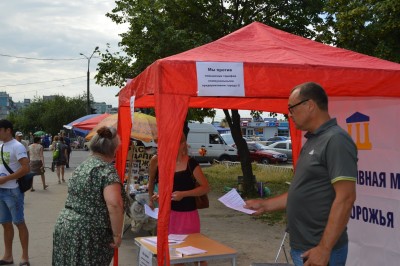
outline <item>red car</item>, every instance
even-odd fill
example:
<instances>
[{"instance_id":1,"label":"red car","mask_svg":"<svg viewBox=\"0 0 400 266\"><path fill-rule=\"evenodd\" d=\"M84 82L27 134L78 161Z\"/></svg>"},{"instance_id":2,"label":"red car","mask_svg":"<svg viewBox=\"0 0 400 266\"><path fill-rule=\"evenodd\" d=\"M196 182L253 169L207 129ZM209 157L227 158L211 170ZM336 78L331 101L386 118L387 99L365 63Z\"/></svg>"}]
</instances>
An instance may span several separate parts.
<instances>
[{"instance_id":1,"label":"red car","mask_svg":"<svg viewBox=\"0 0 400 266\"><path fill-rule=\"evenodd\" d=\"M250 157L252 161L256 161L256 162L264 164L275 163L282 163L287 162L288 159L286 154L284 154L271 150L267 149L264 145L254 142L247 142L248 148L250 153Z\"/></svg>"}]
</instances>

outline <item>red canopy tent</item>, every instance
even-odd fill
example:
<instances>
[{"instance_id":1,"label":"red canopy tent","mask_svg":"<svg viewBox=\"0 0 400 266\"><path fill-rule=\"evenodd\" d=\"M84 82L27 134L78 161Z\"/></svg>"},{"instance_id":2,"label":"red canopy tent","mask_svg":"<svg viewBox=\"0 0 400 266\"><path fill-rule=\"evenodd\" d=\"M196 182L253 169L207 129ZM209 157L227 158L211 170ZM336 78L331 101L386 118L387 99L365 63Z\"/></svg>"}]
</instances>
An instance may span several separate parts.
<instances>
[{"instance_id":1,"label":"red canopy tent","mask_svg":"<svg viewBox=\"0 0 400 266\"><path fill-rule=\"evenodd\" d=\"M122 89L119 95L119 121L118 129L121 135L122 147L119 151L117 159L119 174L124 177L125 161L129 143L130 125L130 98L135 95L135 107L155 107L159 137L158 146L160 178L160 210L158 224L158 265L169 264L169 258L167 240L171 195L175 163L182 126L189 107L255 110L283 113L287 113L287 100L293 86L309 81L315 81L325 88L329 96L400 97L400 90L396 89L400 81L400 65L387 61L319 43L275 29L260 23L255 22L216 41L173 56L158 60L151 65ZM245 97L202 97L198 96L196 62L243 62ZM293 147L295 161L301 146L301 133L295 129L291 122L290 129Z\"/></svg>"}]
</instances>

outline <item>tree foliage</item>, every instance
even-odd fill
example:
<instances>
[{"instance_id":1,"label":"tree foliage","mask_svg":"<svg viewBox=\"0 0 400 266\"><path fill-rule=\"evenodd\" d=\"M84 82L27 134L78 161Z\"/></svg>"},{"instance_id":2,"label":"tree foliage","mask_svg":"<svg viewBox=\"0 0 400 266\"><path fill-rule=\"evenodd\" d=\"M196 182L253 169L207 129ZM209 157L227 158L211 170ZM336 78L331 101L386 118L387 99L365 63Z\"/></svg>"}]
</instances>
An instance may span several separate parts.
<instances>
[{"instance_id":1,"label":"tree foliage","mask_svg":"<svg viewBox=\"0 0 400 266\"><path fill-rule=\"evenodd\" d=\"M323 7L324 0L306 1L302 0L288 1L275 0L267 1L229 0L200 0L196 1L188 0L117 0L115 9L105 15L118 24L129 24L129 31L121 34L121 41L119 45L122 52L112 53L108 49L102 55L102 59L98 66L99 73L95 76L97 83L104 85L120 85L124 83L126 78L131 78L136 76L152 63L158 59L182 52L218 39L242 27L255 21L261 22L276 28L302 36L312 38L316 37L316 33L307 26L310 25L320 25L323 21L319 15Z\"/></svg>"},{"instance_id":2,"label":"tree foliage","mask_svg":"<svg viewBox=\"0 0 400 266\"><path fill-rule=\"evenodd\" d=\"M396 0L328 0L325 9L327 13L326 20L327 22L325 26L329 27L330 31L325 28L318 28L326 33L321 35L320 40L334 45L339 47L348 49L365 54L400 63L400 1Z\"/></svg>"},{"instance_id":3,"label":"tree foliage","mask_svg":"<svg viewBox=\"0 0 400 266\"><path fill-rule=\"evenodd\" d=\"M63 126L78 118L86 115L86 96L72 98L67 98L63 96L56 96L52 99L45 100L41 99L36 99L28 106L14 113L11 113L9 117L10 121L14 123L14 128L24 132L30 132L34 133L35 131L42 130L53 135L59 133Z\"/></svg>"}]
</instances>

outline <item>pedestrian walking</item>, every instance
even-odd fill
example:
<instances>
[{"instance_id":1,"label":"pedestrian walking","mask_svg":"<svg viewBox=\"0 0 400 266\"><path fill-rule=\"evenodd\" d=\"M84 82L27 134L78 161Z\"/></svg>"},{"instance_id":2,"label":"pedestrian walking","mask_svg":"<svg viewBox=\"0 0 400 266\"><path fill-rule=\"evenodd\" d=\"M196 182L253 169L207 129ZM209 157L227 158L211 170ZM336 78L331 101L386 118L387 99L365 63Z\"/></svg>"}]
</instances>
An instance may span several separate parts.
<instances>
[{"instance_id":1,"label":"pedestrian walking","mask_svg":"<svg viewBox=\"0 0 400 266\"><path fill-rule=\"evenodd\" d=\"M0 265L12 265L14 261L12 250L14 235L14 230L13 223L17 227L20 241L22 248L22 254L20 266L29 266L28 246L29 240L29 233L25 222L24 213L24 194L20 191L19 186L16 180L30 172L29 161L27 151L23 144L13 138L13 125L9 120L2 119L0 122L0 141L4 141L1 145L0 176L0 219L4 232L4 255L0 261ZM5 162L14 173L10 174L5 166Z\"/></svg>"},{"instance_id":2,"label":"pedestrian walking","mask_svg":"<svg viewBox=\"0 0 400 266\"><path fill-rule=\"evenodd\" d=\"M44 191L45 190L46 190L48 186L45 181L45 163L43 151L43 146L39 143L41 143L41 137L36 137L35 135L34 140L34 142L30 145L28 147L28 152L30 160L30 166L31 172L41 176L42 183ZM35 190L32 185L31 192L35 191Z\"/></svg>"},{"instance_id":3,"label":"pedestrian walking","mask_svg":"<svg viewBox=\"0 0 400 266\"><path fill-rule=\"evenodd\" d=\"M15 134L15 139L24 145L25 149L28 150L28 145L29 145L27 141L23 139L23 133L19 131L18 130Z\"/></svg>"},{"instance_id":4,"label":"pedestrian walking","mask_svg":"<svg viewBox=\"0 0 400 266\"><path fill-rule=\"evenodd\" d=\"M58 183L61 184L61 181L65 183L65 176L64 178L65 172L65 166L67 162L67 147L64 143L64 140L62 136L56 136L52 145L52 149L56 152L57 156L53 156L52 170L53 170L55 166L56 170L56 171L58 179Z\"/></svg>"},{"instance_id":5,"label":"pedestrian walking","mask_svg":"<svg viewBox=\"0 0 400 266\"><path fill-rule=\"evenodd\" d=\"M64 139L64 143L67 147L67 151L66 166L64 167L69 168L70 166L69 167L70 156L72 151L71 146L71 141L69 137L65 134L65 131L64 133L63 131L62 136Z\"/></svg>"}]
</instances>

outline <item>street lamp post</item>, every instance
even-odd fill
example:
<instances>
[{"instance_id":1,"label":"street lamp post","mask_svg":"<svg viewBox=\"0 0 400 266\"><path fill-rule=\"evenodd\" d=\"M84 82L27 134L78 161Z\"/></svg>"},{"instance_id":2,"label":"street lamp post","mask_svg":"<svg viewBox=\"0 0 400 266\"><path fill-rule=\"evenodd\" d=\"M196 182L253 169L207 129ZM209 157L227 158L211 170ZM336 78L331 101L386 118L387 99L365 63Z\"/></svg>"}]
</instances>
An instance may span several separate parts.
<instances>
[{"instance_id":1,"label":"street lamp post","mask_svg":"<svg viewBox=\"0 0 400 266\"><path fill-rule=\"evenodd\" d=\"M97 46L94 50L90 56L90 57L87 56L82 53L79 54L83 56L88 60L87 77L87 114L91 114L90 97L90 61L95 52L98 51L99 47Z\"/></svg>"}]
</instances>

